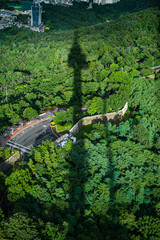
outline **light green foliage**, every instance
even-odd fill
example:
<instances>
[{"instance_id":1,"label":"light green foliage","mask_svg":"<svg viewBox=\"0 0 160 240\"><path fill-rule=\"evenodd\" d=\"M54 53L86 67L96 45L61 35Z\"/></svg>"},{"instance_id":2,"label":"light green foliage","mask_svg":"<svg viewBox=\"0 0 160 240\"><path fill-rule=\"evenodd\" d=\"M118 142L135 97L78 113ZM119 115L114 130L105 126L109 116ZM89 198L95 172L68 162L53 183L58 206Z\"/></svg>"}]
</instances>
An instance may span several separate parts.
<instances>
[{"instance_id":1,"label":"light green foliage","mask_svg":"<svg viewBox=\"0 0 160 240\"><path fill-rule=\"evenodd\" d=\"M110 65L110 69L113 73L114 72L119 69L119 68L118 64L112 64Z\"/></svg>"},{"instance_id":2,"label":"light green foliage","mask_svg":"<svg viewBox=\"0 0 160 240\"><path fill-rule=\"evenodd\" d=\"M65 111L59 111L61 112L56 112L56 118L54 120L56 124L60 123L61 122L66 122L67 118L67 112Z\"/></svg>"},{"instance_id":3,"label":"light green foliage","mask_svg":"<svg viewBox=\"0 0 160 240\"><path fill-rule=\"evenodd\" d=\"M94 115L96 113L106 113L107 109L104 109L104 100L99 97L96 97L91 100L91 105L89 107L88 113Z\"/></svg>"},{"instance_id":4,"label":"light green foliage","mask_svg":"<svg viewBox=\"0 0 160 240\"><path fill-rule=\"evenodd\" d=\"M74 110L76 108L71 107L67 109L67 111L62 110L58 112L56 112L56 116L54 120L56 124L61 124L62 122L66 122L70 121L73 122L73 118Z\"/></svg>"},{"instance_id":5,"label":"light green foliage","mask_svg":"<svg viewBox=\"0 0 160 240\"><path fill-rule=\"evenodd\" d=\"M0 147L0 163L5 161L6 160L11 156L13 155L15 151L12 151L8 148Z\"/></svg>"},{"instance_id":6,"label":"light green foliage","mask_svg":"<svg viewBox=\"0 0 160 240\"><path fill-rule=\"evenodd\" d=\"M72 129L70 128L74 125L73 124L72 122L68 122L64 124L61 124L57 125L56 130L60 133L61 132L68 131L70 129Z\"/></svg>"},{"instance_id":7,"label":"light green foliage","mask_svg":"<svg viewBox=\"0 0 160 240\"><path fill-rule=\"evenodd\" d=\"M72 148L73 145L71 140L70 139L64 147L64 149L68 152L70 152Z\"/></svg>"},{"instance_id":8,"label":"light green foliage","mask_svg":"<svg viewBox=\"0 0 160 240\"><path fill-rule=\"evenodd\" d=\"M127 229L133 230L137 227L136 216L132 213L128 213L130 212L126 211L121 215L119 220L122 225L125 225L129 228Z\"/></svg>"},{"instance_id":9,"label":"light green foliage","mask_svg":"<svg viewBox=\"0 0 160 240\"><path fill-rule=\"evenodd\" d=\"M61 97L57 96L54 98L54 99L56 106L57 106L61 105L63 101L62 101Z\"/></svg>"},{"instance_id":10,"label":"light green foliage","mask_svg":"<svg viewBox=\"0 0 160 240\"><path fill-rule=\"evenodd\" d=\"M129 84L131 83L131 81L127 74L126 73L121 71L117 71L117 72L111 74L109 78L110 82L114 83L118 83Z\"/></svg>"},{"instance_id":11,"label":"light green foliage","mask_svg":"<svg viewBox=\"0 0 160 240\"><path fill-rule=\"evenodd\" d=\"M138 77L140 73L139 72L138 70L134 69L130 72L129 71L129 75L131 78Z\"/></svg>"},{"instance_id":12,"label":"light green foliage","mask_svg":"<svg viewBox=\"0 0 160 240\"><path fill-rule=\"evenodd\" d=\"M138 230L142 235L144 239L148 239L151 236L158 237L159 239L160 235L160 231L159 227L156 227L160 225L160 221L159 218L155 218L151 216L145 216L142 218L140 218L138 222L139 226Z\"/></svg>"},{"instance_id":13,"label":"light green foliage","mask_svg":"<svg viewBox=\"0 0 160 240\"><path fill-rule=\"evenodd\" d=\"M28 191L30 191L32 184L34 184L34 182L31 177L31 175L28 169L24 170L25 169L21 169L18 171L14 172L7 178L6 179L5 183L10 186L8 191L8 199L13 202L20 198L25 196Z\"/></svg>"},{"instance_id":14,"label":"light green foliage","mask_svg":"<svg viewBox=\"0 0 160 240\"><path fill-rule=\"evenodd\" d=\"M63 231L61 231L60 227L57 225L52 224L49 222L47 223L46 224L44 231L43 229L45 239L58 240L64 240L65 238L65 230Z\"/></svg>"},{"instance_id":15,"label":"light green foliage","mask_svg":"<svg viewBox=\"0 0 160 240\"><path fill-rule=\"evenodd\" d=\"M32 109L34 108L29 107L27 108L23 111L23 117L28 119L37 117L38 115L36 111L37 110Z\"/></svg>"},{"instance_id":16,"label":"light green foliage","mask_svg":"<svg viewBox=\"0 0 160 240\"><path fill-rule=\"evenodd\" d=\"M37 240L41 239L39 236L39 234L36 226L33 220L28 217L27 214L21 213L16 213L11 217L10 217L8 221L3 221L2 224L3 229L7 237L7 238L19 240L23 238L25 240L33 239Z\"/></svg>"}]
</instances>

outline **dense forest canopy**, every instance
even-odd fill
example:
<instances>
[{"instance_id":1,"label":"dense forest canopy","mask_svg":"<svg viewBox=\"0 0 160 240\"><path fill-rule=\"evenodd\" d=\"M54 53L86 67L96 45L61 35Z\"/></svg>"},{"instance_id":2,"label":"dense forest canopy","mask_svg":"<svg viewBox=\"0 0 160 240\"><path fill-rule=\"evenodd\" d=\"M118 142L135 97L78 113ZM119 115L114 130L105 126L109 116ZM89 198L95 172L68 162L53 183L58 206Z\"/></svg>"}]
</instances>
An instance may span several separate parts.
<instances>
[{"instance_id":1,"label":"dense forest canopy","mask_svg":"<svg viewBox=\"0 0 160 240\"><path fill-rule=\"evenodd\" d=\"M159 239L160 235L159 226L160 222L159 218L160 214L159 207L159 169L160 157L155 153L133 139L130 139L129 130L123 122L118 128L110 123L105 125L101 124L96 124L80 133L81 140L79 144L73 146L71 142L68 142L63 149L55 147L53 142L45 142L43 145L33 149L30 155L30 159L28 164L21 166L21 169L14 172L6 179L5 183L10 186L8 190L7 201L7 207L10 212L9 217L6 221L2 215L1 231L5 237L16 239L21 239L21 235L26 239L96 239L148 239Z\"/></svg>"},{"instance_id":2,"label":"dense forest canopy","mask_svg":"<svg viewBox=\"0 0 160 240\"><path fill-rule=\"evenodd\" d=\"M129 109L126 115L119 121L112 123L90 125L83 128L76 136L79 141L75 146L70 140L63 148L56 147L54 142L48 141L31 150L28 163L22 163L11 173L0 173L0 192L2 196L8 187L7 195L1 203L0 218L0 238L19 239L88 240L160 240L160 203L160 166L160 123L160 74L150 68L160 64L160 22L160 12L158 8L149 8L141 11L138 11L108 22L76 30L56 31L52 30L42 33L38 33L25 29L14 28L2 30L0 42L2 63L0 67L0 115L1 121L0 129L2 133L7 127L17 123L22 119L34 117L45 110L59 106L71 107L68 113L60 112L57 116L57 122L62 120L74 122L73 115L77 106L77 88L81 90L80 106L89 107L88 114L96 114L116 111L124 106L125 102L129 102ZM75 81L78 73L81 83ZM8 92L8 102L6 102L6 87ZM147 76L153 74L153 79ZM154 4L159 2L153 0ZM146 1L147 5L151 1Z\"/></svg>"},{"instance_id":3,"label":"dense forest canopy","mask_svg":"<svg viewBox=\"0 0 160 240\"><path fill-rule=\"evenodd\" d=\"M81 29L79 29L78 38L82 53L86 56L87 68L81 70L81 79L82 105L91 109L97 102L97 108L93 107L92 114L99 113L103 111L98 107L105 103L107 113L111 109L116 111L124 106L125 101L129 101L131 106L144 105L142 98L154 96L149 103L145 106L145 110L155 112L157 101L156 97L159 90L158 80L150 79L145 80L141 77L154 73L151 67L159 64L160 53L159 52L159 13L158 9L148 9L144 11L124 16L115 21ZM11 125L15 124L26 117L25 113L27 108L34 108L33 117L44 110L60 106L69 106L74 102L73 91L73 87L74 69L68 65L68 57L73 43L74 35L74 31L37 33L26 29L24 30L14 27L1 31L1 53L0 80L0 98L1 104L0 111L0 115L3 120L0 127L1 131ZM6 86L8 93L8 102L6 102ZM152 86L152 90L146 86L146 83ZM139 58L139 62L135 61Z\"/></svg>"}]
</instances>

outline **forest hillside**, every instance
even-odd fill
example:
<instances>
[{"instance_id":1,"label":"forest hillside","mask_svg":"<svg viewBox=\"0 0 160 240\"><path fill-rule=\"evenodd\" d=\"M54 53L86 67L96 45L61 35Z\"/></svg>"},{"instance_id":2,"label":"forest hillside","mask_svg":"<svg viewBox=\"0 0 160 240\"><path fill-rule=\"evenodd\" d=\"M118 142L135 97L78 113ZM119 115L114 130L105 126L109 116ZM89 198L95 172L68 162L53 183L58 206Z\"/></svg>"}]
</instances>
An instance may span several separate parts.
<instances>
[{"instance_id":1,"label":"forest hillside","mask_svg":"<svg viewBox=\"0 0 160 240\"><path fill-rule=\"evenodd\" d=\"M150 68L159 64L159 10L151 8L140 12L124 16L110 23L106 23L86 28L80 29L76 32L77 38L78 50L74 49L76 57L79 54L79 64L85 65L80 69L81 81L82 106L90 108L90 114L109 112L111 108L115 111L123 107L126 101L129 101L129 105L133 107L146 104L143 110L151 112L159 111L157 105L156 97L158 93L158 80L152 79L144 79L142 76L153 74L154 70ZM53 108L57 106L71 106L75 104L74 83L73 84L75 67L73 63L69 63L69 58L75 37L75 31L37 33L26 29L24 30L14 27L1 31L1 37L0 41L1 47L0 86L0 99L1 103L0 110L0 116L2 120L0 124L0 132L4 131L7 127L17 123L22 119L34 117L45 110ZM148 100L147 104L142 101L142 96L146 98L146 94ZM6 87L7 89L8 98L6 100ZM27 115L28 107L31 113ZM155 119L159 118L157 113ZM145 96L142 90L145 89ZM104 111L103 104L106 106ZM85 59L85 64L82 63Z\"/></svg>"},{"instance_id":2,"label":"forest hillside","mask_svg":"<svg viewBox=\"0 0 160 240\"><path fill-rule=\"evenodd\" d=\"M1 31L1 38L0 42L2 63L0 67L0 114L1 122L0 129L2 133L7 127L17 123L23 119L34 117L45 110L60 106L66 106L72 109L67 116L63 111L56 115L57 121L75 122L75 112L83 106L89 108L88 114L93 115L117 110L123 107L127 100L129 106L128 111L124 117L118 121L103 124L99 123L86 126L76 135L78 143L74 145L70 140L63 148L56 147L54 142L48 141L32 149L27 163L21 163L10 172L0 173L0 193L2 197L6 192L6 198L1 198L0 223L0 238L21 239L50 240L160 240L160 155L160 73L150 68L160 64L160 21L160 12L158 8L150 8L123 16L111 22L74 30L38 33L25 29L12 28ZM153 78L146 77L151 74L155 74ZM6 102L6 87L8 92L8 98Z\"/></svg>"}]
</instances>

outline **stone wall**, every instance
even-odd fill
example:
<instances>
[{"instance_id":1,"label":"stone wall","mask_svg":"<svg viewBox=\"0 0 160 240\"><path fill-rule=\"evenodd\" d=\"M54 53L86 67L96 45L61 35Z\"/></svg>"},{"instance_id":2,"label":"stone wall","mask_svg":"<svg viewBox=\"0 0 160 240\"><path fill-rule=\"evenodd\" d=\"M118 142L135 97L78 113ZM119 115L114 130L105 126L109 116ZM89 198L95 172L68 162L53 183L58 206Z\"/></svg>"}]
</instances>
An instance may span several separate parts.
<instances>
[{"instance_id":1,"label":"stone wall","mask_svg":"<svg viewBox=\"0 0 160 240\"><path fill-rule=\"evenodd\" d=\"M80 131L83 127L84 126L97 123L99 122L101 123L105 123L107 121L114 121L119 119L124 115L128 108L128 104L126 101L125 107L124 105L123 109L119 110L118 112L114 112L105 114L91 116L85 117L78 121L69 131L70 136L73 136Z\"/></svg>"},{"instance_id":2,"label":"stone wall","mask_svg":"<svg viewBox=\"0 0 160 240\"><path fill-rule=\"evenodd\" d=\"M150 75L144 76L141 78L150 78L155 79L156 75L157 74L152 74Z\"/></svg>"},{"instance_id":3,"label":"stone wall","mask_svg":"<svg viewBox=\"0 0 160 240\"><path fill-rule=\"evenodd\" d=\"M160 65L153 67L150 68L153 69L154 69L156 74L158 72L160 71Z\"/></svg>"},{"instance_id":4,"label":"stone wall","mask_svg":"<svg viewBox=\"0 0 160 240\"><path fill-rule=\"evenodd\" d=\"M14 153L11 157L1 164L0 165L0 171L3 171L1 172L5 171L18 160L20 156L19 155L18 153Z\"/></svg>"}]
</instances>

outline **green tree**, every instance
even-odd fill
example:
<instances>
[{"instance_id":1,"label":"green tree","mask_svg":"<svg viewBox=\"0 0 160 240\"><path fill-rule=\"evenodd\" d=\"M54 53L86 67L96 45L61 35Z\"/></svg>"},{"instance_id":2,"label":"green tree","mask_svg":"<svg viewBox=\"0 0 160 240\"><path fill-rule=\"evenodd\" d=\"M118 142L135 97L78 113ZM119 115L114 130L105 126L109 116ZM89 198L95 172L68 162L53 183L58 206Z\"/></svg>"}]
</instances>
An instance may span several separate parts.
<instances>
[{"instance_id":1,"label":"green tree","mask_svg":"<svg viewBox=\"0 0 160 240\"><path fill-rule=\"evenodd\" d=\"M160 222L159 218L156 218L152 216L145 216L140 218L139 217L138 226L139 224L138 229L139 233L140 232L144 239L148 239L152 237L158 237L159 239L160 235L160 230L159 228Z\"/></svg>"},{"instance_id":2,"label":"green tree","mask_svg":"<svg viewBox=\"0 0 160 240\"><path fill-rule=\"evenodd\" d=\"M34 182L31 177L31 175L28 169L24 170L25 169L21 169L18 171L14 172L8 177L6 179L5 183L10 186L8 192L8 199L12 202L13 200L13 202L25 196L27 192L29 192L31 188L31 187Z\"/></svg>"},{"instance_id":3,"label":"green tree","mask_svg":"<svg viewBox=\"0 0 160 240\"><path fill-rule=\"evenodd\" d=\"M3 221L2 223L2 227L8 239L9 238L19 240L23 238L24 240L33 239L38 240L40 239L38 230L36 225L33 220L34 219L29 218L27 214L23 213L15 213L13 216L8 219L8 221Z\"/></svg>"},{"instance_id":4,"label":"green tree","mask_svg":"<svg viewBox=\"0 0 160 240\"><path fill-rule=\"evenodd\" d=\"M31 107L26 108L23 112L23 117L29 119L37 117L38 115L37 111Z\"/></svg>"}]
</instances>

